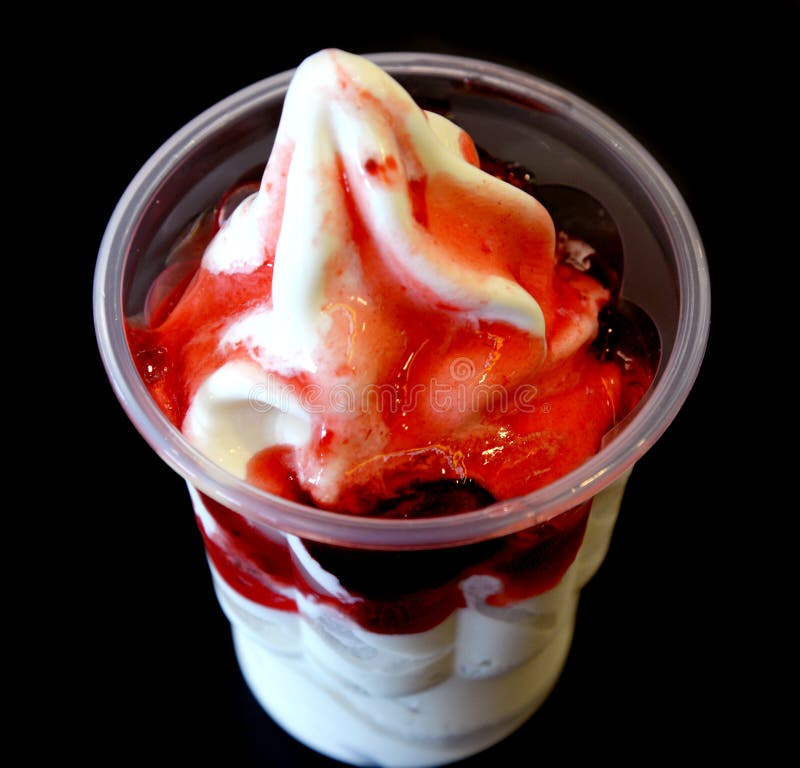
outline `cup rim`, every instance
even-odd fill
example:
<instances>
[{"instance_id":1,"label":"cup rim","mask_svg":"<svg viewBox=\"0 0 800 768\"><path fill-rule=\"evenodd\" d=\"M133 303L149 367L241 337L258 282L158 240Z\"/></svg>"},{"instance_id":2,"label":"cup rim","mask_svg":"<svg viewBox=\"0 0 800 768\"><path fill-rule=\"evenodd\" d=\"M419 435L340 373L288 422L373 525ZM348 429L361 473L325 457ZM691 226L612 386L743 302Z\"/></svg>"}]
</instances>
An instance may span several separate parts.
<instances>
[{"instance_id":1,"label":"cup rim","mask_svg":"<svg viewBox=\"0 0 800 768\"><path fill-rule=\"evenodd\" d=\"M517 69L472 58L436 53L399 52L363 54L394 76L434 74L471 82L517 99L534 100L560 112L618 154L654 205L667 214L663 218L673 245L676 275L680 293L678 326L674 346L657 381L616 438L573 471L538 490L467 513L409 521L357 517L306 506L263 491L224 470L188 443L159 409L139 375L128 348L124 327L122 276L137 218L164 178L196 141L235 120L255 104L283 96L296 69L291 69L251 84L208 108L176 132L146 162L127 187L110 217L100 246L95 270L93 295L95 330L100 354L114 392L131 421L157 454L191 486L253 521L306 538L349 547L398 550L445 547L508 534L545 521L592 498L631 468L656 442L676 416L692 388L705 355L710 319L710 286L703 244L693 218L675 184L648 151L612 118L564 88Z\"/></svg>"}]
</instances>

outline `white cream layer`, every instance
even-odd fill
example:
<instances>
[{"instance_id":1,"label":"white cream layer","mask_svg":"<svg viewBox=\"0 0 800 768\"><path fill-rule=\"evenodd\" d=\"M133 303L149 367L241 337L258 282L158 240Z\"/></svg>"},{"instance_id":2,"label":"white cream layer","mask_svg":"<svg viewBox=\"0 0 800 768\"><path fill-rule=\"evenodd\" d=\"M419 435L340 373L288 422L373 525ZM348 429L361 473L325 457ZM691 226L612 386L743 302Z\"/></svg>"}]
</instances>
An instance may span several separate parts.
<instances>
[{"instance_id":1,"label":"white cream layer","mask_svg":"<svg viewBox=\"0 0 800 768\"><path fill-rule=\"evenodd\" d=\"M212 567L217 596L234 630L234 639L242 671L259 701L281 724L303 742L327 754L355 764L405 767L435 765L466 757L503 737L540 705L557 679L569 648L579 592L598 569L607 551L627 478L627 473L595 497L584 539L574 563L557 586L540 595L503 607L490 605L486 599L501 588L495 576L475 574L459 583L467 605L424 633L385 635L367 631L336 609L287 585L269 586L297 602L298 612L279 611L255 604L234 591ZM299 539L274 532L275 536L288 541L304 580L312 579L321 595L335 594L346 603L360 599L344 590L337 578L320 567ZM217 527L199 495L189 487L199 523L217 545L226 548L226 534Z\"/></svg>"}]
</instances>

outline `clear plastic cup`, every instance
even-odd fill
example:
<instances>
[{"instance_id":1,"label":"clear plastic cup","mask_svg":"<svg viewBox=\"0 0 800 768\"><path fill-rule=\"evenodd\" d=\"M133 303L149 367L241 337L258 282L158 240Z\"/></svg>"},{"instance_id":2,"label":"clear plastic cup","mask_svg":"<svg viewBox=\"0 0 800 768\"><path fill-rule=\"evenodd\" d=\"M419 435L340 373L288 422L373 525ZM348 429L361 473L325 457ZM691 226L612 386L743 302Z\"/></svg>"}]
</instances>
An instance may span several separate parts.
<instances>
[{"instance_id":1,"label":"clear plastic cup","mask_svg":"<svg viewBox=\"0 0 800 768\"><path fill-rule=\"evenodd\" d=\"M691 215L670 179L638 142L612 120L576 96L528 74L483 61L436 54L390 53L369 56L399 81L421 105L445 105L453 120L493 155L533 168L540 182L578 186L602 201L620 228L626 260L622 295L648 312L660 334L660 362L651 389L599 453L576 470L536 492L461 515L409 521L344 516L301 505L268 494L227 473L192 447L162 414L140 378L126 342L124 319L141 311L147 291L181 230L197 213L214 205L232 182L267 160L292 72L281 73L242 90L198 116L163 145L134 178L113 213L100 248L95 278L94 309L98 345L111 382L128 416L159 456L186 480L206 546L218 599L231 624L236 654L245 679L267 712L296 738L327 755L353 764L397 766L440 765L477 753L514 731L541 705L559 677L570 646L579 592L604 559L629 472L676 416L692 386L704 355L710 314L710 292L702 244ZM496 602L496 571L481 573L482 563L497 563L500 552L511 584L516 579L538 584L515 600ZM548 576L537 569L537 540L559 541L565 548L561 570ZM235 544L242 534L249 543L245 550Z\"/></svg>"}]
</instances>

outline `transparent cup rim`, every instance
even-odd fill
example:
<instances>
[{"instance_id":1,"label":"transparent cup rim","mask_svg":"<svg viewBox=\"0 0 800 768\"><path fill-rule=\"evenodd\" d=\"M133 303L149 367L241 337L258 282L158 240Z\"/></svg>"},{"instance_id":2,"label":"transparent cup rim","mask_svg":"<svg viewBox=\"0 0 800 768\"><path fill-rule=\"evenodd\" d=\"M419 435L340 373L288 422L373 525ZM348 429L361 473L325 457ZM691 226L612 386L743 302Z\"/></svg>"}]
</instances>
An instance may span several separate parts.
<instances>
[{"instance_id":1,"label":"transparent cup rim","mask_svg":"<svg viewBox=\"0 0 800 768\"><path fill-rule=\"evenodd\" d=\"M443 54L402 52L365 55L395 76L428 74L469 80L516 99L535 100L557 110L620 156L655 206L669 213L663 218L674 247L675 266L680 295L676 341L658 381L622 431L599 452L575 470L531 494L498 502L473 512L410 521L355 517L306 506L269 494L228 473L189 444L158 408L140 377L127 346L124 326L122 277L137 214L192 143L236 119L256 102L263 103L282 97L295 70L289 70L254 83L210 107L179 130L150 157L125 190L110 219L101 243L95 271L93 305L98 347L111 384L128 417L157 454L188 483L225 506L252 520L302 537L344 546L377 549L412 549L446 547L507 534L547 520L586 501L616 480L652 447L676 416L694 384L705 352L710 318L710 287L704 250L695 222L676 186L648 151L621 126L589 103L560 87L525 72L481 60Z\"/></svg>"}]
</instances>

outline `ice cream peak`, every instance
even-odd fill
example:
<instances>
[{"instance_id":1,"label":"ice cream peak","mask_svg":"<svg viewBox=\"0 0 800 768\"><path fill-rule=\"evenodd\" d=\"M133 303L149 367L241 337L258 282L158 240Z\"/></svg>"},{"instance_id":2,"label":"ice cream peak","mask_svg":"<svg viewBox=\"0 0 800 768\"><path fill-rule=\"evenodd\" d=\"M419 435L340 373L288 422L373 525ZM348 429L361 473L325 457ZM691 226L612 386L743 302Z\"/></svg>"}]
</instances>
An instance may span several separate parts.
<instances>
[{"instance_id":1,"label":"ice cream peak","mask_svg":"<svg viewBox=\"0 0 800 768\"><path fill-rule=\"evenodd\" d=\"M354 513L417 514L414 489L444 482L477 483L488 500L526 493L569 471L596 451L603 433L614 423L620 391L620 369L597 360L589 350L608 291L595 280L556 258L554 225L545 209L530 195L481 170L472 139L442 116L424 112L398 83L367 59L328 49L303 61L290 84L276 140L259 188L220 225L191 282L165 320L131 333L138 356L162 349L170 361L150 389L190 441L222 466L268 490L297 500ZM461 501L437 486L452 511Z\"/></svg>"},{"instance_id":2,"label":"ice cream peak","mask_svg":"<svg viewBox=\"0 0 800 768\"><path fill-rule=\"evenodd\" d=\"M552 223L536 201L475 167L478 158L469 136L444 118L424 113L395 81L368 60L339 51L323 51L305 61L297 70L287 95L275 148L258 197L214 240L203 263L211 272L250 273L274 254L271 323L283 324L282 349L271 338L270 353L286 370L316 370L320 356L330 357L320 344L330 312L331 299L341 293L340 280L330 279L330 271L359 272L364 268L364 250L375 249L382 269L391 271L400 284L426 291L432 301L452 307L452 311L478 319L504 320L543 338L545 321L537 301L514 279L507 246L510 233L497 231L497 215L478 233L475 218L477 206L499 207L502 219L521 206L525 209L517 224L527 230L521 243L542 247L552 256ZM454 220L451 202L470 204L463 221ZM454 223L467 231L452 231Z\"/></svg>"}]
</instances>

